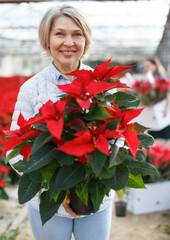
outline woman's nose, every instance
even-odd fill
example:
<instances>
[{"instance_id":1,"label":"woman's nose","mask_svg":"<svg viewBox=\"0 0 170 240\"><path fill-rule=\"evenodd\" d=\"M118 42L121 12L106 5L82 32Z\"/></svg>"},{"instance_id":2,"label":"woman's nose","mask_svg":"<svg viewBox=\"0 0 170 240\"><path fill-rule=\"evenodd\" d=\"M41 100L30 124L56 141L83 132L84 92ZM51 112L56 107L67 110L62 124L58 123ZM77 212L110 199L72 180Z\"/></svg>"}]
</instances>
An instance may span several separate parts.
<instances>
[{"instance_id":1,"label":"woman's nose","mask_svg":"<svg viewBox=\"0 0 170 240\"><path fill-rule=\"evenodd\" d=\"M67 36L64 41L64 45L67 46L73 46L74 44L74 42L71 36Z\"/></svg>"}]
</instances>

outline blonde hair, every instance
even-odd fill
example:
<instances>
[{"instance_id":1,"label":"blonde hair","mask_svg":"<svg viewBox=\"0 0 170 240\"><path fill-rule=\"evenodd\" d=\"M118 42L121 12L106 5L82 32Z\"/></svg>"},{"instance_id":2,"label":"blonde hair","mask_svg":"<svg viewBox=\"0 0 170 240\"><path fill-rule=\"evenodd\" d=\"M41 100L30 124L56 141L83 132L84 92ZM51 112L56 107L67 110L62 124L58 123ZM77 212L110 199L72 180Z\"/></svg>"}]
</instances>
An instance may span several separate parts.
<instances>
[{"instance_id":1,"label":"blonde hair","mask_svg":"<svg viewBox=\"0 0 170 240\"><path fill-rule=\"evenodd\" d=\"M152 57L154 58L149 58L145 60L148 61L149 61L156 66L156 73L157 75L161 75L165 76L166 74L166 70L165 69L158 58L156 57Z\"/></svg>"},{"instance_id":2,"label":"blonde hair","mask_svg":"<svg viewBox=\"0 0 170 240\"><path fill-rule=\"evenodd\" d=\"M38 33L39 37L39 40L42 47L45 51L47 55L52 55L50 54L49 43L49 39L52 26L52 25L56 18L61 16L64 15L69 17L73 19L81 29L82 30L85 37L85 47L83 56L87 55L89 53L90 49L91 40L92 34L91 28L87 20L84 15L80 12L80 10L72 6L64 5L66 6L56 7L51 9L46 12L39 25Z\"/></svg>"}]
</instances>

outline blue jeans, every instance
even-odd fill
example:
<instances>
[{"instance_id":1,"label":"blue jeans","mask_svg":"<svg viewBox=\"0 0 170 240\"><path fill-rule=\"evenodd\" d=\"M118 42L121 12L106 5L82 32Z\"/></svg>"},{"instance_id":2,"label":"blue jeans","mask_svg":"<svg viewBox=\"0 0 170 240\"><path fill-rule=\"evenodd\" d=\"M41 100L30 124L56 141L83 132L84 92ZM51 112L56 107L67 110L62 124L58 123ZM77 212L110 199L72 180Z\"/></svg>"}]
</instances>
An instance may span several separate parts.
<instances>
[{"instance_id":1,"label":"blue jeans","mask_svg":"<svg viewBox=\"0 0 170 240\"><path fill-rule=\"evenodd\" d=\"M36 240L71 240L72 233L74 234L75 240L109 240L110 230L111 226L112 212L112 200L111 204L101 211L91 215L85 217L70 219L72 218L62 217L56 215L47 222L43 225L43 228L41 223L40 214L38 210L32 207L32 205L28 203L28 217L31 225L32 231L34 235Z\"/></svg>"}]
</instances>

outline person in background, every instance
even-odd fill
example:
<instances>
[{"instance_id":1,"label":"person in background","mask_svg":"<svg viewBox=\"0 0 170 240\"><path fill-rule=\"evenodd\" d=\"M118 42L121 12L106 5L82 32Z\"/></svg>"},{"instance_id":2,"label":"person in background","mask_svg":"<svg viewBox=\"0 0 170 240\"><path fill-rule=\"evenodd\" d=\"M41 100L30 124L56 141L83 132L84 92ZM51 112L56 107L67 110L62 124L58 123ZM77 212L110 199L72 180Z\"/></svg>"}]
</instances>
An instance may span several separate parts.
<instances>
[{"instance_id":1,"label":"person in background","mask_svg":"<svg viewBox=\"0 0 170 240\"><path fill-rule=\"evenodd\" d=\"M148 72L151 71L155 79L156 78L166 78L166 71L165 69L157 57L153 57L155 58L149 58L145 60L143 64L145 74L146 73Z\"/></svg>"},{"instance_id":2,"label":"person in background","mask_svg":"<svg viewBox=\"0 0 170 240\"><path fill-rule=\"evenodd\" d=\"M160 61L157 57L152 57L154 58L149 58L144 61L143 63L144 71L145 73L150 72L152 73L153 77L159 79L163 78L167 79L167 76L165 68L163 66ZM149 131L150 134L155 138L157 138L170 139L170 125L159 131ZM166 108L164 110L164 114L165 118L166 116L169 110L170 112L170 88L169 91L167 94L167 101Z\"/></svg>"},{"instance_id":3,"label":"person in background","mask_svg":"<svg viewBox=\"0 0 170 240\"><path fill-rule=\"evenodd\" d=\"M82 58L89 52L91 40L91 28L85 17L77 8L70 6L61 6L59 7L55 7L47 11L41 21L39 27L39 37L40 43L46 53L52 57L52 61L50 65L23 84L20 89L14 112L11 126L11 130L18 129L17 122L20 111L27 120L37 113L39 108L50 99L54 102L58 101L61 94L61 92L57 86L57 84L70 84L75 78L65 74L78 69L91 69L90 67L82 63ZM70 207L70 201L69 196L60 207L58 211L53 218L52 218L42 226L39 209L39 198L37 195L28 202L28 216L34 236L36 240L70 240L73 232L76 240L109 240L112 214L112 204L114 195L114 191L112 190L109 196L105 196L98 212L87 216L78 216ZM10 161L11 166L18 161L16 158Z\"/></svg>"}]
</instances>

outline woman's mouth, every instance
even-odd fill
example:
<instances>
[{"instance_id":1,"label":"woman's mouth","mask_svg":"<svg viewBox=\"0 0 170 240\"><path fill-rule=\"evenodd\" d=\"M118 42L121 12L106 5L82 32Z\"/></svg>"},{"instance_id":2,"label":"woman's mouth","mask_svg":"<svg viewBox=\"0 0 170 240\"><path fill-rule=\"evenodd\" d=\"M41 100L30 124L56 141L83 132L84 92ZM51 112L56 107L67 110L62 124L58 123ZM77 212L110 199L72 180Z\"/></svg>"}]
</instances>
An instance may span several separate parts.
<instances>
[{"instance_id":1,"label":"woman's mouth","mask_svg":"<svg viewBox=\"0 0 170 240\"><path fill-rule=\"evenodd\" d=\"M76 51L72 51L69 50L65 51L61 51L61 52L65 57L69 57L73 56Z\"/></svg>"}]
</instances>

